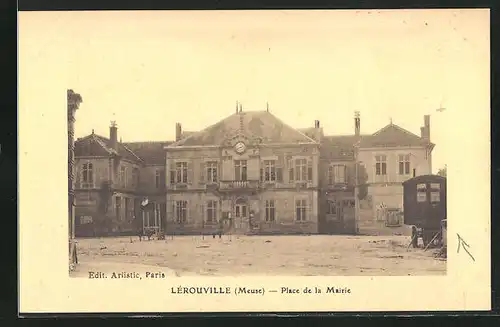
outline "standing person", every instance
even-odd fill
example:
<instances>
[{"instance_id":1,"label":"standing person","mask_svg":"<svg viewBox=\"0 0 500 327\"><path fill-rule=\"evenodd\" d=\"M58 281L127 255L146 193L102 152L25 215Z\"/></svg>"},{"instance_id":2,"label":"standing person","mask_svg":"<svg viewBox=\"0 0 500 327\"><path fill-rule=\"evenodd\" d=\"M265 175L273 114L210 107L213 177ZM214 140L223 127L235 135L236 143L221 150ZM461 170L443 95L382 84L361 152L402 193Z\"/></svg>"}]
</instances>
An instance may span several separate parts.
<instances>
[{"instance_id":1,"label":"standing person","mask_svg":"<svg viewBox=\"0 0 500 327\"><path fill-rule=\"evenodd\" d=\"M223 219L221 219L220 221L219 219L218 226L218 231L217 231L219 238L220 239L222 235L223 231L224 223L223 224Z\"/></svg>"},{"instance_id":2,"label":"standing person","mask_svg":"<svg viewBox=\"0 0 500 327\"><path fill-rule=\"evenodd\" d=\"M140 241L142 241L142 222L141 224L139 220L134 214L133 216L133 224L136 226L134 226Z\"/></svg>"}]
</instances>

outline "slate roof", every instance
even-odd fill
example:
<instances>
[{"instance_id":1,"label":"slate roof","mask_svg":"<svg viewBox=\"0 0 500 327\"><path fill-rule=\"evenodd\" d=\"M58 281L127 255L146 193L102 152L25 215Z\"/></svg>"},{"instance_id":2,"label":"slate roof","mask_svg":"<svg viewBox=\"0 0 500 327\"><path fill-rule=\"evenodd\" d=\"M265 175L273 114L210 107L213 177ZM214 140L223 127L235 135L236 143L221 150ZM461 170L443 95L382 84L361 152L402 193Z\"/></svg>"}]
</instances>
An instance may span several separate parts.
<instances>
[{"instance_id":1,"label":"slate roof","mask_svg":"<svg viewBox=\"0 0 500 327\"><path fill-rule=\"evenodd\" d=\"M96 134L91 134L85 137L77 139L75 143L75 156L93 156L118 155L126 159L133 161L142 161L142 159L135 154L135 153L122 143L118 142L117 150L113 149L111 145L110 139Z\"/></svg>"},{"instance_id":2,"label":"slate roof","mask_svg":"<svg viewBox=\"0 0 500 327\"><path fill-rule=\"evenodd\" d=\"M383 147L406 146L427 146L432 144L428 141L396 125L391 123L384 127L378 131L371 135L362 137L360 144L361 147Z\"/></svg>"},{"instance_id":3,"label":"slate roof","mask_svg":"<svg viewBox=\"0 0 500 327\"><path fill-rule=\"evenodd\" d=\"M323 137L322 141L321 152L321 156L324 158L342 160L354 160L354 146L356 142L357 138L355 135L337 135L335 136L327 136Z\"/></svg>"},{"instance_id":4,"label":"slate roof","mask_svg":"<svg viewBox=\"0 0 500 327\"><path fill-rule=\"evenodd\" d=\"M132 151L136 155L142 159L146 164L156 165L160 165L165 164L166 160L166 151L163 146L169 145L174 142L168 141L170 142L131 142L123 143L126 147Z\"/></svg>"},{"instance_id":5,"label":"slate roof","mask_svg":"<svg viewBox=\"0 0 500 327\"><path fill-rule=\"evenodd\" d=\"M430 145L431 149L434 145L426 140L394 124L389 124L373 134L364 135L360 135L360 147L363 148L389 147L408 146L420 146L425 147ZM357 141L357 137L354 135L341 135L337 136L327 136L323 137L322 142L321 153L324 158L343 160L354 160L354 147Z\"/></svg>"},{"instance_id":6,"label":"slate roof","mask_svg":"<svg viewBox=\"0 0 500 327\"><path fill-rule=\"evenodd\" d=\"M248 111L235 113L214 124L179 141L172 144L171 146L190 146L219 145L229 138L239 133L243 134L250 138L259 138L263 144L294 143L305 143L316 144L317 142L299 131L287 125L267 111Z\"/></svg>"}]
</instances>

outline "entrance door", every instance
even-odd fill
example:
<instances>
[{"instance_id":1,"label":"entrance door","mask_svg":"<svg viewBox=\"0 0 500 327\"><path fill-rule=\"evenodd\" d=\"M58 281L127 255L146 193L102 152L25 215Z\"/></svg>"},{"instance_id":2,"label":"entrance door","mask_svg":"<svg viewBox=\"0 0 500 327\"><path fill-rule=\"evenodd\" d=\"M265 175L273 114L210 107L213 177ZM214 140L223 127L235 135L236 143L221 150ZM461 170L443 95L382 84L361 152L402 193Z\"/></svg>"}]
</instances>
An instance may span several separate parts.
<instances>
[{"instance_id":1,"label":"entrance door","mask_svg":"<svg viewBox=\"0 0 500 327\"><path fill-rule=\"evenodd\" d=\"M238 199L235 204L234 211L235 218L234 220L235 226L233 226L237 229L242 228L248 217L248 209L247 202L243 199Z\"/></svg>"}]
</instances>

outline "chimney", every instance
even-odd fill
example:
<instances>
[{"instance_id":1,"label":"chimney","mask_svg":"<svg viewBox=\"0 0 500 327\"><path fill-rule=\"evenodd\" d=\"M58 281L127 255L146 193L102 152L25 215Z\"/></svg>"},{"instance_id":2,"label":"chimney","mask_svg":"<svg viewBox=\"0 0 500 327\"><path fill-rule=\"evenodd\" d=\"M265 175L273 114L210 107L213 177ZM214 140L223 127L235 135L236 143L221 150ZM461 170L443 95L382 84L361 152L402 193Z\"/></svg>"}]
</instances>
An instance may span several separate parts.
<instances>
[{"instance_id":1,"label":"chimney","mask_svg":"<svg viewBox=\"0 0 500 327\"><path fill-rule=\"evenodd\" d=\"M319 120L315 120L314 125L314 132L313 130L314 137L313 137L316 141L321 142L323 137L323 131L321 127L320 126L320 122Z\"/></svg>"},{"instance_id":2,"label":"chimney","mask_svg":"<svg viewBox=\"0 0 500 327\"><path fill-rule=\"evenodd\" d=\"M116 121L112 121L111 123L110 130L110 143L112 148L116 150L117 150L117 146L118 142L117 137L117 126Z\"/></svg>"},{"instance_id":3,"label":"chimney","mask_svg":"<svg viewBox=\"0 0 500 327\"><path fill-rule=\"evenodd\" d=\"M425 127L420 127L421 134L421 138L425 138Z\"/></svg>"},{"instance_id":4,"label":"chimney","mask_svg":"<svg viewBox=\"0 0 500 327\"><path fill-rule=\"evenodd\" d=\"M355 114L355 134L356 136L360 136L360 115L359 111L356 111Z\"/></svg>"},{"instance_id":5,"label":"chimney","mask_svg":"<svg viewBox=\"0 0 500 327\"><path fill-rule=\"evenodd\" d=\"M424 118L424 124L425 132L425 136L428 141L430 141L430 115L425 115Z\"/></svg>"},{"instance_id":6,"label":"chimney","mask_svg":"<svg viewBox=\"0 0 500 327\"><path fill-rule=\"evenodd\" d=\"M176 123L176 141L179 141L181 139L182 135L182 128L180 123Z\"/></svg>"}]
</instances>

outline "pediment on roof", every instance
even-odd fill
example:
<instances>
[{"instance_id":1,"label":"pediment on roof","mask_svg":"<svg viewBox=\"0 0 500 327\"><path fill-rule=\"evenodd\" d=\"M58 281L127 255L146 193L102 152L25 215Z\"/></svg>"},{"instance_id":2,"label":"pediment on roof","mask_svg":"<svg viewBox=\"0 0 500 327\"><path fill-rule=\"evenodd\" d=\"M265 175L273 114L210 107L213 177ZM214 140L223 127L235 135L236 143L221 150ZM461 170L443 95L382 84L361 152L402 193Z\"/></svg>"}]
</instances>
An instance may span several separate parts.
<instances>
[{"instance_id":1,"label":"pediment on roof","mask_svg":"<svg viewBox=\"0 0 500 327\"><path fill-rule=\"evenodd\" d=\"M181 146L229 146L239 139L244 139L252 145L263 144L308 143L315 144L317 142L295 129L285 124L268 112L256 111L252 112L243 112L232 115L207 128L173 144L172 147Z\"/></svg>"},{"instance_id":2,"label":"pediment on roof","mask_svg":"<svg viewBox=\"0 0 500 327\"><path fill-rule=\"evenodd\" d=\"M394 124L389 124L375 133L371 135L363 137L360 145L366 147L371 146L420 146L428 144L428 142L420 137Z\"/></svg>"}]
</instances>

